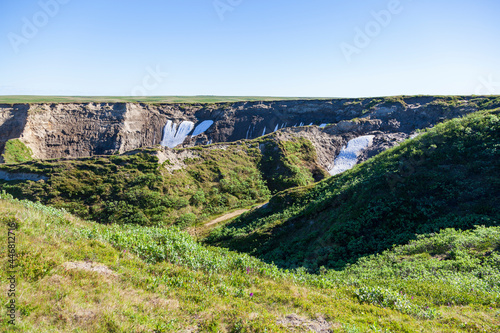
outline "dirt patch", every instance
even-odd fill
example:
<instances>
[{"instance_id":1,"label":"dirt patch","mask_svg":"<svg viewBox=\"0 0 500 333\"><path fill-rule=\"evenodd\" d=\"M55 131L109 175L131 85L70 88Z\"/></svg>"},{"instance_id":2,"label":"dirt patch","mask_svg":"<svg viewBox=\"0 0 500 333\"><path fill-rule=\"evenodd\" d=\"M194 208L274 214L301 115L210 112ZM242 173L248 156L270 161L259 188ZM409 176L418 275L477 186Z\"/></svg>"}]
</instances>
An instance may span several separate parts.
<instances>
[{"instance_id":1,"label":"dirt patch","mask_svg":"<svg viewBox=\"0 0 500 333\"><path fill-rule=\"evenodd\" d=\"M249 211L251 209L240 209L242 210L238 210L231 213L226 214L205 224L205 226L211 226L230 219L238 216L244 213Z\"/></svg>"},{"instance_id":2,"label":"dirt patch","mask_svg":"<svg viewBox=\"0 0 500 333\"><path fill-rule=\"evenodd\" d=\"M227 220L231 219L251 210L257 209L262 207L266 204L262 204L249 209L241 209L224 215L209 222L205 224L206 227L214 225Z\"/></svg>"},{"instance_id":3,"label":"dirt patch","mask_svg":"<svg viewBox=\"0 0 500 333\"><path fill-rule=\"evenodd\" d=\"M57 274L55 274L47 278L47 282L48 282L52 285L59 285L64 283L65 282L65 278Z\"/></svg>"},{"instance_id":4,"label":"dirt patch","mask_svg":"<svg viewBox=\"0 0 500 333\"><path fill-rule=\"evenodd\" d=\"M289 328L299 328L306 332L306 328L308 332L324 333L329 333L333 332L332 327L333 325L321 317L314 319L308 319L304 317L299 316L295 314L292 314L287 316L283 319L277 321L277 323L285 326Z\"/></svg>"},{"instance_id":5,"label":"dirt patch","mask_svg":"<svg viewBox=\"0 0 500 333\"><path fill-rule=\"evenodd\" d=\"M178 309L180 306L179 301L174 299L166 299L158 297L155 297L151 298L147 298L145 299L145 303L151 304L153 307L158 308L172 310Z\"/></svg>"},{"instance_id":6,"label":"dirt patch","mask_svg":"<svg viewBox=\"0 0 500 333\"><path fill-rule=\"evenodd\" d=\"M94 311L86 309L82 309L73 314L73 320L76 322L84 323L95 320L97 315L96 314Z\"/></svg>"},{"instance_id":7,"label":"dirt patch","mask_svg":"<svg viewBox=\"0 0 500 333\"><path fill-rule=\"evenodd\" d=\"M189 327L191 328L186 328L183 330L178 332L183 333L193 333L198 332L198 328L194 327Z\"/></svg>"},{"instance_id":8,"label":"dirt patch","mask_svg":"<svg viewBox=\"0 0 500 333\"><path fill-rule=\"evenodd\" d=\"M102 264L93 262L67 262L62 264L62 265L65 269L72 270L70 269L82 270L86 271L95 272L99 274L111 276L117 276L117 274L106 266Z\"/></svg>"},{"instance_id":9,"label":"dirt patch","mask_svg":"<svg viewBox=\"0 0 500 333\"><path fill-rule=\"evenodd\" d=\"M156 154L159 160L159 163L164 165L165 169L170 173L176 170L186 169L187 165L183 162L187 159L193 159L200 158L199 153L195 151L187 150L175 150L167 148L164 148Z\"/></svg>"}]
</instances>

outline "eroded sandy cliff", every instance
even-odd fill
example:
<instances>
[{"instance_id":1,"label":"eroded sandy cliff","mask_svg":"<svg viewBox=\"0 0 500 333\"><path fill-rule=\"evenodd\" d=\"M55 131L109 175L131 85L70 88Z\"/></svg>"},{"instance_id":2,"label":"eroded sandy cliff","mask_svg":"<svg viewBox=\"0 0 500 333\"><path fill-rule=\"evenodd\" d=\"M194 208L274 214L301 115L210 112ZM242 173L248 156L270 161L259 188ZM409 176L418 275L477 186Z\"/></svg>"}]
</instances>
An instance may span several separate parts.
<instances>
[{"instance_id":1,"label":"eroded sandy cliff","mask_svg":"<svg viewBox=\"0 0 500 333\"><path fill-rule=\"evenodd\" d=\"M137 103L29 104L0 105L0 153L3 153L6 141L17 138L32 150L33 158L44 159L112 154L160 144L164 136L165 125L170 121L169 135L174 135L182 122L192 122L195 128L203 122L212 124L196 137L186 135L183 145L188 146L255 138L283 128L286 135L304 136L311 140L317 149L322 165L327 169L332 163L333 159L347 141L361 135L375 135L376 146L371 148L372 152L388 147L406 138L417 129L428 127L441 121L476 111L477 107L469 97L457 98L448 104L436 97L410 97L393 99L349 99L222 103L214 104L145 104Z\"/></svg>"}]
</instances>

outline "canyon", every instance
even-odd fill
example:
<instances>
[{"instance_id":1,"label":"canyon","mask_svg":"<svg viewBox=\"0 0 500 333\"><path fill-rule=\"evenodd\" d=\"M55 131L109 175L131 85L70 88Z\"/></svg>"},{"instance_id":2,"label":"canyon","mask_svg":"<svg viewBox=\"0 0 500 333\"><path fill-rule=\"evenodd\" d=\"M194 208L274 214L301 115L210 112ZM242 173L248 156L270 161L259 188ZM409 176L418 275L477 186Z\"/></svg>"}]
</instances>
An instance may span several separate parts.
<instances>
[{"instance_id":1,"label":"canyon","mask_svg":"<svg viewBox=\"0 0 500 333\"><path fill-rule=\"evenodd\" d=\"M385 98L263 101L259 102L201 103L56 103L0 104L0 154L2 163L7 142L17 139L28 148L33 159L75 158L102 155L121 154L135 149L160 145L169 148L189 147L257 138L275 132L280 138L303 137L311 141L316 149L320 165L328 171L334 169L335 159L349 141L365 135L371 135L370 143L355 155L358 162L366 159L409 138L419 130L430 127L447 119L459 117L478 110L477 102L489 98L461 97L406 96Z\"/></svg>"}]
</instances>

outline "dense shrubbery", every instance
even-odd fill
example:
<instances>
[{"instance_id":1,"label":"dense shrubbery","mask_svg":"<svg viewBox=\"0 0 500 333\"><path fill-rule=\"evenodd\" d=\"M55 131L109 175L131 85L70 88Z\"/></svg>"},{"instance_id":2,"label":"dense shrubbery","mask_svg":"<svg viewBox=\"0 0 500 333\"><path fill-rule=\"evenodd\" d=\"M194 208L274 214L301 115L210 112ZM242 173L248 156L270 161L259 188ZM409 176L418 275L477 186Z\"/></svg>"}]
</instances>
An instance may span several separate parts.
<instances>
[{"instance_id":1,"label":"dense shrubbery","mask_svg":"<svg viewBox=\"0 0 500 333\"><path fill-rule=\"evenodd\" d=\"M446 228L470 229L477 225L499 225L500 213L497 201L500 193L500 153L498 143L500 139L500 120L498 111L477 113L462 119L456 119L437 126L418 138L409 141L368 161L341 175L327 179L313 187L285 192L272 199L267 208L243 217L228 225L213 232L207 242L250 253L283 267L296 267L305 266L313 270L323 266L339 269L365 255L379 253L395 244L403 244L415 238L415 234L427 234Z\"/></svg>"},{"instance_id":2,"label":"dense shrubbery","mask_svg":"<svg viewBox=\"0 0 500 333\"><path fill-rule=\"evenodd\" d=\"M258 148L259 140L254 140L242 145L236 144L228 145L227 149L214 149L194 150L200 157L185 159L186 168L169 172L160 166L154 151L145 150L132 155L115 156L56 161L38 161L14 165L0 165L0 169L11 172L20 172L42 174L48 177L48 181L34 181L0 182L0 187L19 198L24 198L66 209L82 217L105 223L134 224L146 226L166 226L174 224L185 227L232 209L245 207L267 200L275 188L287 188L314 182L313 173L318 167L315 161L316 155L311 143L306 140L295 142L280 142L273 138L266 137L267 143L271 148L264 158L274 159L273 167L279 166L279 178L263 177L266 173L261 162L263 156Z\"/></svg>"}]
</instances>

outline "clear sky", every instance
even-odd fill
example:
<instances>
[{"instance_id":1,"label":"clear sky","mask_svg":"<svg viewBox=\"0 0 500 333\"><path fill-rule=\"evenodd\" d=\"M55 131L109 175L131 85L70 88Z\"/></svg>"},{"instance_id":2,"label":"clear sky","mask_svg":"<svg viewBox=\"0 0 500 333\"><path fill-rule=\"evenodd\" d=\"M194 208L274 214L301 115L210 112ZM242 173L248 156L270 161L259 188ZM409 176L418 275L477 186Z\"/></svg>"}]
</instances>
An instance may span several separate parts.
<instances>
[{"instance_id":1,"label":"clear sky","mask_svg":"<svg viewBox=\"0 0 500 333\"><path fill-rule=\"evenodd\" d=\"M326 97L357 97L408 94L500 94L500 1L492 0L262 0L0 0L0 95L25 94L53 95L190 95Z\"/></svg>"}]
</instances>

